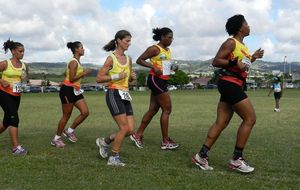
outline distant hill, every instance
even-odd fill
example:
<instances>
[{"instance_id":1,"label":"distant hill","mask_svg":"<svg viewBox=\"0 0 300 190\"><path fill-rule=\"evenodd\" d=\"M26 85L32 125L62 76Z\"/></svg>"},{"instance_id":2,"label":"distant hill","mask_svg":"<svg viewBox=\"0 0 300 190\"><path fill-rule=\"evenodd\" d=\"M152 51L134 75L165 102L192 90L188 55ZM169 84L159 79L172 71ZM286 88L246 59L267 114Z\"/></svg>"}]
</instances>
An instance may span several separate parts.
<instances>
[{"instance_id":1,"label":"distant hill","mask_svg":"<svg viewBox=\"0 0 300 190\"><path fill-rule=\"evenodd\" d=\"M35 74L58 75L63 75L65 71L66 67L66 63L62 62L51 63L49 62L35 62L33 63L29 63L30 69L30 73ZM180 69L186 72L206 72L211 71L214 69L211 65L213 59L203 61L199 60L174 60L179 65L179 69ZM260 61L260 60L253 63L252 68L259 71L264 72L270 72L273 70L277 70L284 71L284 67L283 62L276 62ZM86 68L91 68L93 71L91 76L96 76L98 71L101 66L88 63L82 65ZM287 73L289 70L289 64L291 64L291 71L300 71L300 62L287 63L285 69ZM148 70L148 69L133 63L133 69L137 71L142 70Z\"/></svg>"}]
</instances>

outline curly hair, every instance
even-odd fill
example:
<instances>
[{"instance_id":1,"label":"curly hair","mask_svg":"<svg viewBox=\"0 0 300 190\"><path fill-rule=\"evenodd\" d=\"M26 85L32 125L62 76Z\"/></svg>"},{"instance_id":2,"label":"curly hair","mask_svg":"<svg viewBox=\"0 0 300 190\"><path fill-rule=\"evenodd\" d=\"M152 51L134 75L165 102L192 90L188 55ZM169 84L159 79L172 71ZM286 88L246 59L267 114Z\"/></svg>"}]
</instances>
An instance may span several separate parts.
<instances>
[{"instance_id":1,"label":"curly hair","mask_svg":"<svg viewBox=\"0 0 300 190\"><path fill-rule=\"evenodd\" d=\"M236 35L242 26L243 22L244 24L245 19L243 15L238 14L233 16L228 19L225 26L226 30L229 35Z\"/></svg>"}]
</instances>

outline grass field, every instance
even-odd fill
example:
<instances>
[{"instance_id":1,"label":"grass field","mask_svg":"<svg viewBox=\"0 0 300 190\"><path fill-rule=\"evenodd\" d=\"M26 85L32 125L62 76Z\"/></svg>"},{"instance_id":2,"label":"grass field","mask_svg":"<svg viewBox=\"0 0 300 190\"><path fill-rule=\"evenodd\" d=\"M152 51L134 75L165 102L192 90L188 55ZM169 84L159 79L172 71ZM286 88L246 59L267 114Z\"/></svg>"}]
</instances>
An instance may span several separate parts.
<instances>
[{"instance_id":1,"label":"grass field","mask_svg":"<svg viewBox=\"0 0 300 190\"><path fill-rule=\"evenodd\" d=\"M180 148L175 151L160 151L161 134L159 124L159 114L155 117L145 133L145 149L137 149L128 137L124 142L121 155L127 166L121 168L106 166L106 160L100 159L95 142L96 137L106 135L117 129L105 103L103 92L96 92L84 93L90 109L90 116L76 131L79 140L75 145L65 141L68 145L63 149L58 149L50 146L50 140L55 133L58 121L61 115L60 101L57 93L51 94L23 94L20 109L20 139L22 144L30 149L30 154L25 157L13 157L9 149L10 143L7 131L0 135L0 189L140 189L247 189L300 189L300 147L299 143L300 127L299 116L300 90L294 90L286 90L281 101L281 113L273 113L274 101L273 96L267 97L268 90L260 90L247 92L255 108L257 116L257 122L253 130L244 153L246 158L255 168L254 174L244 175L231 171L225 167L231 156L234 146L237 127L241 120L235 115L227 129L225 129L210 153L210 164L214 167L214 171L206 172L198 169L191 162L191 156L197 152L205 139L208 129L215 119L216 115L216 106L220 97L217 90L171 91L173 106L173 111L170 118L170 136L180 144ZM147 92L132 92L134 110L137 128L143 114L148 107L149 96ZM74 110L73 117L79 112ZM0 118L4 113L0 111Z\"/></svg>"}]
</instances>

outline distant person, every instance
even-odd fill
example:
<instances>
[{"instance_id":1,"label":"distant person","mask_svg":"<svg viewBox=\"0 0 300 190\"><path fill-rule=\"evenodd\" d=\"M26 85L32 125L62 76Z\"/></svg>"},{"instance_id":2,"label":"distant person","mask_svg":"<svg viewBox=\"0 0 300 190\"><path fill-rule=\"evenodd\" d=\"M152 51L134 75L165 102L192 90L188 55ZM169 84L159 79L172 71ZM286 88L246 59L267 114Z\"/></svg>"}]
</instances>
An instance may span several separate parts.
<instances>
[{"instance_id":1,"label":"distant person","mask_svg":"<svg viewBox=\"0 0 300 190\"><path fill-rule=\"evenodd\" d=\"M90 73L92 69L84 69L80 63L80 59L84 54L84 48L81 42L76 41L74 42L68 42L67 47L71 50L73 54L73 58L68 62L66 70L66 76L60 89L59 95L62 105L62 109L63 115L59 122L56 134L51 141L51 145L55 147L62 148L66 145L63 141L61 137L62 133L70 141L74 143L78 140L75 135L74 130L87 118L89 114L89 110L86 102L83 95L83 91L81 88L81 79ZM74 106L80 111L80 114L76 117L71 126L67 130L65 127L72 113Z\"/></svg>"},{"instance_id":2,"label":"distant person","mask_svg":"<svg viewBox=\"0 0 300 190\"><path fill-rule=\"evenodd\" d=\"M208 162L208 153L222 132L228 125L235 111L242 120L242 122L238 127L236 142L232 158L229 162L229 166L231 169L246 173L254 171L254 168L247 163L244 158L243 153L247 140L256 121L256 117L254 109L248 97L243 90L248 73L249 68L252 62L259 58L263 58L264 51L260 49L256 50L254 54L251 56L248 49L243 42L244 38L250 34L250 28L243 15L235 15L227 20L226 27L227 33L232 36L223 43L217 53L213 61L212 65L216 67L222 68L218 82L218 88L220 95L221 93L220 101L217 108L217 118L209 130L207 137L202 147L198 153L192 157L192 161L203 170L213 170L213 167L210 166Z\"/></svg>"},{"instance_id":3,"label":"distant person","mask_svg":"<svg viewBox=\"0 0 300 190\"><path fill-rule=\"evenodd\" d=\"M273 78L274 82L273 81L272 87L269 92L268 95L269 97L272 91L274 91L274 92L275 105L274 112L280 112L279 103L280 100L282 96L283 92L283 85L280 79L281 78L277 76Z\"/></svg>"},{"instance_id":4,"label":"distant person","mask_svg":"<svg viewBox=\"0 0 300 190\"><path fill-rule=\"evenodd\" d=\"M124 30L120 30L115 34L115 38L103 47L106 52L113 51L107 58L104 64L97 74L96 81L98 83L103 83L108 82L108 89L106 93L106 103L108 107L113 118L117 124L119 129L117 132L109 135L104 138L97 138L96 143L99 148L99 152L102 158L106 158L109 156L108 160L107 165L118 166L125 166L125 164L120 157L121 145L125 137L130 135L132 133L134 126L134 119L133 110L131 104L132 99L129 93L129 81L136 80L136 76L132 69L132 60L125 52L131 44L131 35L128 31ZM108 154L109 145L113 142L113 144L110 157Z\"/></svg>"},{"instance_id":5,"label":"distant person","mask_svg":"<svg viewBox=\"0 0 300 190\"><path fill-rule=\"evenodd\" d=\"M143 149L143 134L145 130L153 118L161 107L162 112L160 117L160 121L162 137L161 150L176 149L179 145L169 137L169 117L171 113L172 109L172 105L170 96L168 92L167 81L169 80L172 66L171 61L172 61L170 48L168 48L171 44L173 40L173 33L171 29L165 27L163 28L153 28L153 39L159 43L154 45L147 48L144 53L141 54L137 60L137 64L147 67L151 69L147 80L147 84L151 91L149 110L144 114L141 123L138 129L135 133L130 136L131 140L135 142L136 146ZM178 69L175 65L174 70ZM150 61L146 60L150 59Z\"/></svg>"},{"instance_id":6,"label":"distant person","mask_svg":"<svg viewBox=\"0 0 300 190\"><path fill-rule=\"evenodd\" d=\"M7 128L11 139L12 147L12 154L22 156L27 154L28 150L19 144L18 136L19 118L18 111L21 99L22 85L23 82L27 82L29 79L28 72L29 70L28 65L22 62L25 50L24 45L19 42L15 42L11 40L7 40L3 45L3 48L6 54L9 48L10 52L11 50L12 57L9 59L0 62L0 72L2 72L2 76L0 80L0 105L4 112L3 122L0 123L0 133L3 133Z\"/></svg>"}]
</instances>

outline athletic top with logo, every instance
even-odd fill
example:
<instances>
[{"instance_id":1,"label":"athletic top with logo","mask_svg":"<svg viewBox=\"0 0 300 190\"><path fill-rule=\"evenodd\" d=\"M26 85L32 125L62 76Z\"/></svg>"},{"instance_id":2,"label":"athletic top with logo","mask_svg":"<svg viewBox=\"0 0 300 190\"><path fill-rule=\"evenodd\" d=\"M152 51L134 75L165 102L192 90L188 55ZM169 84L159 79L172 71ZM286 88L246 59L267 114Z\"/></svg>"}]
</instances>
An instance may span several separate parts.
<instances>
[{"instance_id":1,"label":"athletic top with logo","mask_svg":"<svg viewBox=\"0 0 300 190\"><path fill-rule=\"evenodd\" d=\"M171 72L171 61L172 61L171 57L171 53L170 49L166 50L158 45L154 45L159 48L160 52L158 55L151 58L150 61L155 67L160 69L162 72L162 74L156 75L153 69L150 70L150 74L153 75L154 75L164 80L169 80L170 77L169 76Z\"/></svg>"},{"instance_id":2,"label":"athletic top with logo","mask_svg":"<svg viewBox=\"0 0 300 190\"><path fill-rule=\"evenodd\" d=\"M276 82L278 83L273 83L273 86L274 92L281 92L281 87L280 82Z\"/></svg>"},{"instance_id":3,"label":"athletic top with logo","mask_svg":"<svg viewBox=\"0 0 300 190\"><path fill-rule=\"evenodd\" d=\"M111 69L109 71L109 76L111 76L115 74L118 74L123 71L124 72L126 73L126 77L124 79L118 80L114 80L109 82L108 84L108 88L112 89L127 90L128 90L128 83L130 75L130 69L129 56L128 55L124 55L126 56L126 63L123 65L120 63L119 62L113 52L111 55L110 55L113 61L113 65Z\"/></svg>"},{"instance_id":4,"label":"athletic top with logo","mask_svg":"<svg viewBox=\"0 0 300 190\"><path fill-rule=\"evenodd\" d=\"M235 42L235 48L228 58L228 60L231 60L237 57L239 62L240 61L247 59L246 60L246 62L251 63L251 56L249 52L249 49L243 44L234 38L230 38L233 39ZM230 76L221 76L220 79L228 81L236 84L240 86L243 86L244 81L238 78L242 77L241 78L247 79L248 72L246 71L242 71L237 67L239 66L232 66L234 67L230 67L226 68L226 70L231 71L238 74L241 77L237 78L238 77Z\"/></svg>"},{"instance_id":5,"label":"athletic top with logo","mask_svg":"<svg viewBox=\"0 0 300 190\"><path fill-rule=\"evenodd\" d=\"M26 67L24 63L22 61L22 66L23 67L19 68L14 67L10 59L9 59L5 61L7 62L7 68L2 73L2 79L8 82L9 83L9 87L4 88L1 84L0 87L0 89L5 92L14 96L19 96L21 95L22 87L22 83L21 85L22 80L22 76L26 71Z\"/></svg>"},{"instance_id":6,"label":"athletic top with logo","mask_svg":"<svg viewBox=\"0 0 300 190\"><path fill-rule=\"evenodd\" d=\"M69 66L70 62L75 60L77 63L77 68L76 75L78 75L82 73L83 72L83 68L80 63L76 58L72 58L67 65L66 74L66 76L63 82L64 85L74 87L76 89L80 89L81 83L81 78L73 82L71 82L69 81L70 75L70 71Z\"/></svg>"}]
</instances>

